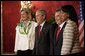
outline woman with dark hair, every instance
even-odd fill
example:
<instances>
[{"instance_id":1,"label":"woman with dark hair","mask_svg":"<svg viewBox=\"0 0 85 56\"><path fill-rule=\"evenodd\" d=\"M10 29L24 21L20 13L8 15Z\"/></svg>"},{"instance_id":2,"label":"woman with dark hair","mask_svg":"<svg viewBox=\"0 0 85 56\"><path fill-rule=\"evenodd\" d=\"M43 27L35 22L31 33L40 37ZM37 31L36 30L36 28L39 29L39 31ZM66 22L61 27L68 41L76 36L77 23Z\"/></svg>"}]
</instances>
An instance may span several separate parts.
<instances>
[{"instance_id":1,"label":"woman with dark hair","mask_svg":"<svg viewBox=\"0 0 85 56\"><path fill-rule=\"evenodd\" d=\"M73 21L78 25L78 21L77 14L74 7L71 5L65 5L61 7L63 11L69 14L69 19Z\"/></svg>"},{"instance_id":2,"label":"woman with dark hair","mask_svg":"<svg viewBox=\"0 0 85 56\"><path fill-rule=\"evenodd\" d=\"M54 39L54 43L53 48L54 46L53 53L55 55L64 55L75 54L80 53L79 40L79 34L77 22L77 16L75 10L72 5L65 5L60 8L56 10L55 15L55 20L57 25L58 23L58 28L55 29Z\"/></svg>"}]
</instances>

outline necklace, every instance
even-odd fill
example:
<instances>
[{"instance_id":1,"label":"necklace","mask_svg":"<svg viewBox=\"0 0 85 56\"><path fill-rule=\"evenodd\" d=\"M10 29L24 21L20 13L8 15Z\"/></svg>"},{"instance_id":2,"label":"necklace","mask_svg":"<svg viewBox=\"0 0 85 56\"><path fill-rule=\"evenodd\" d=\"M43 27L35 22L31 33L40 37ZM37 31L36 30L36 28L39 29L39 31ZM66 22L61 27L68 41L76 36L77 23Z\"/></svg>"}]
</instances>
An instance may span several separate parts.
<instances>
[{"instance_id":1,"label":"necklace","mask_svg":"<svg viewBox=\"0 0 85 56\"><path fill-rule=\"evenodd\" d=\"M30 29L32 25L29 21L29 24L27 24L26 28L23 22L22 24L22 28L21 26L19 30L20 34L28 34Z\"/></svg>"}]
</instances>

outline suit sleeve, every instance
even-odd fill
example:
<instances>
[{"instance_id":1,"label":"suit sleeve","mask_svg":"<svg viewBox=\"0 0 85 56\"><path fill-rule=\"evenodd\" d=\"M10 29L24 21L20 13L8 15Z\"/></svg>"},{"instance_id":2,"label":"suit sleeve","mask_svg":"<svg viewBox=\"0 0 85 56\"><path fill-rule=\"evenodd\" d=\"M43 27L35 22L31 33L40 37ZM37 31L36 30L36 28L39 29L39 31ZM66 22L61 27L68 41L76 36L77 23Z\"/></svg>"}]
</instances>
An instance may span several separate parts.
<instances>
[{"instance_id":1,"label":"suit sleeve","mask_svg":"<svg viewBox=\"0 0 85 56\"><path fill-rule=\"evenodd\" d=\"M50 53L48 54L53 55L53 52L54 48L53 50L54 46L54 38L55 26L53 23L50 27Z\"/></svg>"}]
</instances>

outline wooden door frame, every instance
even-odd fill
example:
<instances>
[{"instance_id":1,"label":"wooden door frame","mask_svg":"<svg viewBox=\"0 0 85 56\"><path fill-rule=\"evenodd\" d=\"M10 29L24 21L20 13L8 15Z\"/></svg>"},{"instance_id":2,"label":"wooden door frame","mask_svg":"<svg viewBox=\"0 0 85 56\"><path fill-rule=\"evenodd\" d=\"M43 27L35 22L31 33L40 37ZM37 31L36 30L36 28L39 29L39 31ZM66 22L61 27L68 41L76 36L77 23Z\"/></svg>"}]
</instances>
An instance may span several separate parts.
<instances>
[{"instance_id":1,"label":"wooden door frame","mask_svg":"<svg viewBox=\"0 0 85 56\"><path fill-rule=\"evenodd\" d=\"M3 54L3 23L2 12L2 8L3 10L2 5L2 0L1 3L1 54Z\"/></svg>"}]
</instances>

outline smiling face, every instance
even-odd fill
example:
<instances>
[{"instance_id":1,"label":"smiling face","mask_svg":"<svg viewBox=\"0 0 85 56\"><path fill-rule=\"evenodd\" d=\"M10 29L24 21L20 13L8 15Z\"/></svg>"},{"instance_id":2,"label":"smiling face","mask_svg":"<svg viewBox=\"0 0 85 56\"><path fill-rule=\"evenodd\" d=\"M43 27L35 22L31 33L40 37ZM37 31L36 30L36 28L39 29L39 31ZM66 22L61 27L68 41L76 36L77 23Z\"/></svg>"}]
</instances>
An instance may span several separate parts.
<instances>
[{"instance_id":1,"label":"smiling face","mask_svg":"<svg viewBox=\"0 0 85 56\"><path fill-rule=\"evenodd\" d=\"M62 11L57 11L55 14L55 20L58 25L62 24L69 16L68 14Z\"/></svg>"},{"instance_id":2,"label":"smiling face","mask_svg":"<svg viewBox=\"0 0 85 56\"><path fill-rule=\"evenodd\" d=\"M59 11L55 13L55 20L58 25L60 25L63 21L61 16L61 12Z\"/></svg>"},{"instance_id":3,"label":"smiling face","mask_svg":"<svg viewBox=\"0 0 85 56\"><path fill-rule=\"evenodd\" d=\"M28 19L28 14L24 11L22 11L21 14L22 21L24 21Z\"/></svg>"},{"instance_id":4,"label":"smiling face","mask_svg":"<svg viewBox=\"0 0 85 56\"><path fill-rule=\"evenodd\" d=\"M45 15L41 15L43 14L39 11L37 11L36 14L36 20L38 24L41 24L45 19Z\"/></svg>"}]
</instances>

